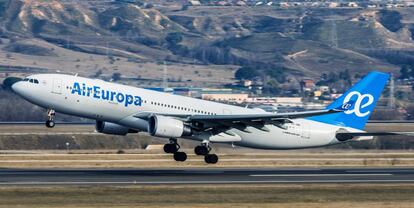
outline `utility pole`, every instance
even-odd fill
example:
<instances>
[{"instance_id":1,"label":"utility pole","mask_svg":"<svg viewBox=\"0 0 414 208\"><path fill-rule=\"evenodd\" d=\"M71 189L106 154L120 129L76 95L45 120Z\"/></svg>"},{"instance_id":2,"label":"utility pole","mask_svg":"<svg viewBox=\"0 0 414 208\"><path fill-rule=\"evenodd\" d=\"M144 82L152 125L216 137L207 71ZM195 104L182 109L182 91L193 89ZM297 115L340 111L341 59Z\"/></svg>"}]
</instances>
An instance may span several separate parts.
<instances>
[{"instance_id":1,"label":"utility pole","mask_svg":"<svg viewBox=\"0 0 414 208\"><path fill-rule=\"evenodd\" d=\"M395 88L394 77L392 73L391 72L390 83L390 87L389 100L388 107L391 109L395 109Z\"/></svg>"},{"instance_id":2,"label":"utility pole","mask_svg":"<svg viewBox=\"0 0 414 208\"><path fill-rule=\"evenodd\" d=\"M168 71L167 66L165 60L163 63L163 85L165 91L168 87Z\"/></svg>"}]
</instances>

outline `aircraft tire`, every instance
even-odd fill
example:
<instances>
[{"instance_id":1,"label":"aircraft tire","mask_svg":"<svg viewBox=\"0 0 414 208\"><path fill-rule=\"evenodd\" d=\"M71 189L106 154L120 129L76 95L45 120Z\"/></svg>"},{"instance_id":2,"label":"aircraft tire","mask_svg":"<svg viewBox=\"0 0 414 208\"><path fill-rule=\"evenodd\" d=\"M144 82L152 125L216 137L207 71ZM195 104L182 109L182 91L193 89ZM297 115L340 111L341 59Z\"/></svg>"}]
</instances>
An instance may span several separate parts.
<instances>
[{"instance_id":1,"label":"aircraft tire","mask_svg":"<svg viewBox=\"0 0 414 208\"><path fill-rule=\"evenodd\" d=\"M186 161L187 157L187 154L184 152L175 152L174 155L174 160L177 161L183 162Z\"/></svg>"},{"instance_id":2,"label":"aircraft tire","mask_svg":"<svg viewBox=\"0 0 414 208\"><path fill-rule=\"evenodd\" d=\"M52 120L47 120L45 124L47 126L45 127L52 128L55 126L55 122Z\"/></svg>"},{"instance_id":3,"label":"aircraft tire","mask_svg":"<svg viewBox=\"0 0 414 208\"><path fill-rule=\"evenodd\" d=\"M204 156L208 154L209 151L207 147L205 146L199 145L201 146L196 146L194 150L195 154L198 155L204 155Z\"/></svg>"},{"instance_id":4,"label":"aircraft tire","mask_svg":"<svg viewBox=\"0 0 414 208\"><path fill-rule=\"evenodd\" d=\"M163 150L164 148L164 152L167 153L176 153L178 150L178 148L176 144L172 143L167 143L169 144L165 144Z\"/></svg>"},{"instance_id":5,"label":"aircraft tire","mask_svg":"<svg viewBox=\"0 0 414 208\"><path fill-rule=\"evenodd\" d=\"M204 157L206 163L211 164L216 164L218 161L218 156L215 154L209 154L205 155L205 159Z\"/></svg>"}]
</instances>

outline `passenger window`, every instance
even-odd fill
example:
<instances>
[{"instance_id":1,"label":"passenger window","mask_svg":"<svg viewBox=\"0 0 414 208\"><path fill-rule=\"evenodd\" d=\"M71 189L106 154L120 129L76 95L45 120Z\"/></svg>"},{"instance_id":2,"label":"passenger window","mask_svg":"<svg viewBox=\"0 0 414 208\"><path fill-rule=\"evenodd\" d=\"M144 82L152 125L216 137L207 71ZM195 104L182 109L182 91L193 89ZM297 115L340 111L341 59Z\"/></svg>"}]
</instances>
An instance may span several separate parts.
<instances>
[{"instance_id":1,"label":"passenger window","mask_svg":"<svg viewBox=\"0 0 414 208\"><path fill-rule=\"evenodd\" d=\"M30 79L29 82L32 83L35 81L32 79Z\"/></svg>"},{"instance_id":2,"label":"passenger window","mask_svg":"<svg viewBox=\"0 0 414 208\"><path fill-rule=\"evenodd\" d=\"M23 81L27 82L28 81L30 80L27 78L26 77Z\"/></svg>"}]
</instances>

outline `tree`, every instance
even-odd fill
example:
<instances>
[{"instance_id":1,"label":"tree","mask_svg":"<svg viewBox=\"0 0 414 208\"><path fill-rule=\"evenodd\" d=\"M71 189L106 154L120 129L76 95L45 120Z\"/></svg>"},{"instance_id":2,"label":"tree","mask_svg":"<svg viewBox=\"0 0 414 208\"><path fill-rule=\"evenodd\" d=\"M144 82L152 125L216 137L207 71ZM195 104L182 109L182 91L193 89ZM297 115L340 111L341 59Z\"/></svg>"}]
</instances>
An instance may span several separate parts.
<instances>
[{"instance_id":1,"label":"tree","mask_svg":"<svg viewBox=\"0 0 414 208\"><path fill-rule=\"evenodd\" d=\"M341 71L339 74L339 78L344 80L348 81L352 78L351 77L350 73L348 69L344 70L346 71Z\"/></svg>"},{"instance_id":2,"label":"tree","mask_svg":"<svg viewBox=\"0 0 414 208\"><path fill-rule=\"evenodd\" d=\"M414 73L411 67L412 66L407 65L403 65L400 70L400 74L401 74L399 78L402 79L406 79L410 78L412 73Z\"/></svg>"},{"instance_id":3,"label":"tree","mask_svg":"<svg viewBox=\"0 0 414 208\"><path fill-rule=\"evenodd\" d=\"M117 81L121 79L121 74L118 72L116 72L112 74L112 79L113 81Z\"/></svg>"},{"instance_id":4,"label":"tree","mask_svg":"<svg viewBox=\"0 0 414 208\"><path fill-rule=\"evenodd\" d=\"M182 34L179 32L172 32L174 33L170 33L165 37L167 38L165 38L167 42L173 45L175 45L179 43L183 40Z\"/></svg>"},{"instance_id":5,"label":"tree","mask_svg":"<svg viewBox=\"0 0 414 208\"><path fill-rule=\"evenodd\" d=\"M410 77L410 78L414 78L414 67L411 66Z\"/></svg>"},{"instance_id":6,"label":"tree","mask_svg":"<svg viewBox=\"0 0 414 208\"><path fill-rule=\"evenodd\" d=\"M325 73L324 72L321 76L321 80L327 80L328 79L328 75Z\"/></svg>"},{"instance_id":7,"label":"tree","mask_svg":"<svg viewBox=\"0 0 414 208\"><path fill-rule=\"evenodd\" d=\"M188 10L189 6L188 4L184 4L181 9L183 11L184 11Z\"/></svg>"},{"instance_id":8,"label":"tree","mask_svg":"<svg viewBox=\"0 0 414 208\"><path fill-rule=\"evenodd\" d=\"M282 83L286 82L286 75L285 77L284 72L285 68L280 68L276 67L274 68L270 68L266 69L266 74L271 77L277 80L277 82Z\"/></svg>"},{"instance_id":9,"label":"tree","mask_svg":"<svg viewBox=\"0 0 414 208\"><path fill-rule=\"evenodd\" d=\"M270 79L268 83L267 81L267 85L263 87L265 88L263 90L269 95L276 95L280 93L281 92L279 83L275 79L271 79L271 81Z\"/></svg>"},{"instance_id":10,"label":"tree","mask_svg":"<svg viewBox=\"0 0 414 208\"><path fill-rule=\"evenodd\" d=\"M336 75L334 72L330 72L328 75L328 80L331 82L336 82L338 79L337 73Z\"/></svg>"},{"instance_id":11,"label":"tree","mask_svg":"<svg viewBox=\"0 0 414 208\"><path fill-rule=\"evenodd\" d=\"M235 78L239 80L247 79L251 79L255 77L259 76L259 73L255 70L248 66L243 66L238 69L235 74Z\"/></svg>"},{"instance_id":12,"label":"tree","mask_svg":"<svg viewBox=\"0 0 414 208\"><path fill-rule=\"evenodd\" d=\"M382 25L386 28L392 32L395 32L399 30L405 26L401 23L402 18L401 14L397 11L389 10L382 10L379 12L380 16L379 20Z\"/></svg>"},{"instance_id":13,"label":"tree","mask_svg":"<svg viewBox=\"0 0 414 208\"><path fill-rule=\"evenodd\" d=\"M409 106L406 110L407 110L407 119L410 120L414 120L414 105Z\"/></svg>"}]
</instances>

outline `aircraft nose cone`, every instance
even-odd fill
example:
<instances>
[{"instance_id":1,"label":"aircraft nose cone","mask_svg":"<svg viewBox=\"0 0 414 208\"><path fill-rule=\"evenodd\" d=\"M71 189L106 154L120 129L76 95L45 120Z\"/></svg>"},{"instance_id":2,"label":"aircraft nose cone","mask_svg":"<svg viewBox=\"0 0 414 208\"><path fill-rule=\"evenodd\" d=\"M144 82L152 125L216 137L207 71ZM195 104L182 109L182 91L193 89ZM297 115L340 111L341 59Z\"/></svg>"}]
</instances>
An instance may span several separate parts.
<instances>
[{"instance_id":1,"label":"aircraft nose cone","mask_svg":"<svg viewBox=\"0 0 414 208\"><path fill-rule=\"evenodd\" d=\"M21 78L15 77L8 77L3 81L3 85L7 88L12 89L12 86L16 83L22 80Z\"/></svg>"}]
</instances>

